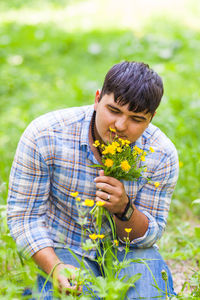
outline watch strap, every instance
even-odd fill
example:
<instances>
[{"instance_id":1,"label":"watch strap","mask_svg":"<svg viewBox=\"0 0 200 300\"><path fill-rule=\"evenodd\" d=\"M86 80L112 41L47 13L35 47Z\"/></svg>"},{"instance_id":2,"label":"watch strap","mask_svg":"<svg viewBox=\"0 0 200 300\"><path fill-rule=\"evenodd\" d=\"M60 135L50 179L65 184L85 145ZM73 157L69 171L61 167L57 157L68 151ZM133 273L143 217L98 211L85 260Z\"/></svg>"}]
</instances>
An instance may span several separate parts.
<instances>
[{"instance_id":1,"label":"watch strap","mask_svg":"<svg viewBox=\"0 0 200 300\"><path fill-rule=\"evenodd\" d=\"M127 194L128 200L128 202L123 213L119 215L120 214L115 214L119 220L120 219L122 221L128 221L131 217L134 211L134 208L131 203L130 197Z\"/></svg>"}]
</instances>

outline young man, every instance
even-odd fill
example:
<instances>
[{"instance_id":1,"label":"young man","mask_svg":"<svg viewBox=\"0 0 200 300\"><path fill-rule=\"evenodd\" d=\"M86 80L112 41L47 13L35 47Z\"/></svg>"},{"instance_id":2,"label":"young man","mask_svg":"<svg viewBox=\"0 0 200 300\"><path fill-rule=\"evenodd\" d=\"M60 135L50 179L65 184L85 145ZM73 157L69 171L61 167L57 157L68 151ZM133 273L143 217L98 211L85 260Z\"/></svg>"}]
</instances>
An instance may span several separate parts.
<instances>
[{"instance_id":1,"label":"young man","mask_svg":"<svg viewBox=\"0 0 200 300\"><path fill-rule=\"evenodd\" d=\"M124 228L133 228L129 237L131 241L128 258L137 258L152 259L150 267L161 290L165 290L165 283L160 275L163 268L168 274L168 295L174 294L171 274L155 246L156 241L161 237L166 225L166 221L172 194L178 177L178 161L176 149L169 139L156 127L150 123L163 95L163 86L161 78L145 64L136 62L123 62L113 66L107 74L101 92L97 90L94 105L65 109L47 114L38 118L30 124L24 133L19 143L11 171L8 201L8 223L11 233L25 255L32 256L37 265L48 274L54 269L54 275L61 290L67 287L73 289L67 278L63 276L61 271L65 268L71 268L78 267L77 262L65 247L66 244L79 258L84 254L81 248L81 228L78 222L78 214L74 199L70 192L78 191L82 199L88 198L104 202L104 207L113 215L120 244L118 256L119 260L123 260L124 254L123 241L126 234ZM136 145L143 150L148 151L152 147L155 151L146 157L147 175L152 180L148 182L143 177L134 182L126 181L119 181L113 177L104 176L104 172L89 167L93 164L101 163L101 153L93 145L95 139L105 143L110 141L110 127L114 129L120 138L129 140L132 146ZM145 265L137 263L122 271L121 276L142 273L142 277L136 282L135 287L130 289L127 295L128 299L136 299L140 297L151 299L160 295L157 289L153 287L154 283L152 276ZM97 253L92 249L84 260L97 276L101 274L98 265L94 260ZM44 290L44 299L52 299L51 291L52 286L49 281ZM40 291L45 279L39 276L38 281ZM109 224L104 221L103 226L106 233L110 231ZM87 228L94 232L92 221ZM155 186L154 182L159 182L159 186Z\"/></svg>"}]
</instances>

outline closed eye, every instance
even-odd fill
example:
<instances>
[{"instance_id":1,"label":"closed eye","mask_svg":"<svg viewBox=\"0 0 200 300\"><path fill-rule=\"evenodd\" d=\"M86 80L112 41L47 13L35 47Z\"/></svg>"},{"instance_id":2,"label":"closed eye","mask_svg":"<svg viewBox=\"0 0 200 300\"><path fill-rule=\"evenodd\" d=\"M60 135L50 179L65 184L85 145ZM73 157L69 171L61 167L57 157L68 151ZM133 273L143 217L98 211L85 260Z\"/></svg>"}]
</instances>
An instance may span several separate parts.
<instances>
[{"instance_id":1,"label":"closed eye","mask_svg":"<svg viewBox=\"0 0 200 300\"><path fill-rule=\"evenodd\" d=\"M142 116L133 115L131 116L130 117L130 118L133 122L140 123L148 120L146 118ZM123 113L120 109L117 108L112 106L113 105L108 105L107 107L110 112L114 114L118 114Z\"/></svg>"},{"instance_id":2,"label":"closed eye","mask_svg":"<svg viewBox=\"0 0 200 300\"><path fill-rule=\"evenodd\" d=\"M114 108L110 106L108 106L109 111L116 114L120 113L120 110Z\"/></svg>"},{"instance_id":3,"label":"closed eye","mask_svg":"<svg viewBox=\"0 0 200 300\"><path fill-rule=\"evenodd\" d=\"M139 123L141 123L143 120L135 118L131 118L132 121Z\"/></svg>"}]
</instances>

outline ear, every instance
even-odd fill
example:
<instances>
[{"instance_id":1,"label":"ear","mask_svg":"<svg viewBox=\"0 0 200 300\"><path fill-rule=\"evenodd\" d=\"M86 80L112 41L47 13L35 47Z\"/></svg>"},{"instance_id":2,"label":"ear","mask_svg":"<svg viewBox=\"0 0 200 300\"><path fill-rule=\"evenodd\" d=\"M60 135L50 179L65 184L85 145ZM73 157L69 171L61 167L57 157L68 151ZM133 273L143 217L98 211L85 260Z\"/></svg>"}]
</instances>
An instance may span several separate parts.
<instances>
[{"instance_id":1,"label":"ear","mask_svg":"<svg viewBox=\"0 0 200 300\"><path fill-rule=\"evenodd\" d=\"M95 111L96 109L100 99L100 90L99 88L96 92L95 98L94 109Z\"/></svg>"}]
</instances>

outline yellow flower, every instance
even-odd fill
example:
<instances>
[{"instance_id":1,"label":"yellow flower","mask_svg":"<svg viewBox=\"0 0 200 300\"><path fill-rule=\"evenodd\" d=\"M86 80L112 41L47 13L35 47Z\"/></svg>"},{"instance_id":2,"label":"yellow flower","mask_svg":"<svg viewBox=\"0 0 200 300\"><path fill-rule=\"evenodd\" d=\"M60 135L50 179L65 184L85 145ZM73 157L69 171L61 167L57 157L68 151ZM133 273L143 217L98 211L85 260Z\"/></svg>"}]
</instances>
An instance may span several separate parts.
<instances>
[{"instance_id":1,"label":"yellow flower","mask_svg":"<svg viewBox=\"0 0 200 300\"><path fill-rule=\"evenodd\" d=\"M183 162L181 160L179 163L179 167L182 168L183 166Z\"/></svg>"},{"instance_id":2,"label":"yellow flower","mask_svg":"<svg viewBox=\"0 0 200 300\"><path fill-rule=\"evenodd\" d=\"M96 147L100 146L100 142L97 140L96 140L93 145L95 147Z\"/></svg>"},{"instance_id":3,"label":"yellow flower","mask_svg":"<svg viewBox=\"0 0 200 300\"><path fill-rule=\"evenodd\" d=\"M103 152L102 153L103 155L107 154L111 154L114 155L116 151L116 146L111 144L111 145L106 146Z\"/></svg>"},{"instance_id":4,"label":"yellow flower","mask_svg":"<svg viewBox=\"0 0 200 300\"><path fill-rule=\"evenodd\" d=\"M155 151L151 146L149 149L152 153L155 152Z\"/></svg>"},{"instance_id":5,"label":"yellow flower","mask_svg":"<svg viewBox=\"0 0 200 300\"><path fill-rule=\"evenodd\" d=\"M142 150L137 146L135 145L134 147L135 151L139 154L141 154Z\"/></svg>"},{"instance_id":6,"label":"yellow flower","mask_svg":"<svg viewBox=\"0 0 200 300\"><path fill-rule=\"evenodd\" d=\"M154 185L156 188L161 184L159 182L155 182Z\"/></svg>"},{"instance_id":7,"label":"yellow flower","mask_svg":"<svg viewBox=\"0 0 200 300\"><path fill-rule=\"evenodd\" d=\"M108 159L105 160L104 165L107 167L112 167L114 162L113 161L113 160L108 158Z\"/></svg>"},{"instance_id":8,"label":"yellow flower","mask_svg":"<svg viewBox=\"0 0 200 300\"><path fill-rule=\"evenodd\" d=\"M78 192L72 192L70 195L73 197L77 197L78 196Z\"/></svg>"},{"instance_id":9,"label":"yellow flower","mask_svg":"<svg viewBox=\"0 0 200 300\"><path fill-rule=\"evenodd\" d=\"M145 161L145 156L143 154L141 157L141 161Z\"/></svg>"},{"instance_id":10,"label":"yellow flower","mask_svg":"<svg viewBox=\"0 0 200 300\"><path fill-rule=\"evenodd\" d=\"M135 160L137 157L138 153L135 151L133 151L132 154Z\"/></svg>"},{"instance_id":11,"label":"yellow flower","mask_svg":"<svg viewBox=\"0 0 200 300\"><path fill-rule=\"evenodd\" d=\"M98 238L98 235L94 234L91 234L89 235L90 239L95 240Z\"/></svg>"},{"instance_id":12,"label":"yellow flower","mask_svg":"<svg viewBox=\"0 0 200 300\"><path fill-rule=\"evenodd\" d=\"M97 204L95 205L99 207L104 206L104 202L102 201L97 201L96 203Z\"/></svg>"},{"instance_id":13,"label":"yellow flower","mask_svg":"<svg viewBox=\"0 0 200 300\"><path fill-rule=\"evenodd\" d=\"M125 140L124 140L120 138L119 137L119 143L120 141L122 148L125 144Z\"/></svg>"},{"instance_id":14,"label":"yellow flower","mask_svg":"<svg viewBox=\"0 0 200 300\"><path fill-rule=\"evenodd\" d=\"M82 204L89 207L92 207L94 204L94 200L89 199L85 199L84 203Z\"/></svg>"},{"instance_id":15,"label":"yellow flower","mask_svg":"<svg viewBox=\"0 0 200 300\"><path fill-rule=\"evenodd\" d=\"M117 247L119 245L119 241L118 240L114 240L114 243Z\"/></svg>"},{"instance_id":16,"label":"yellow flower","mask_svg":"<svg viewBox=\"0 0 200 300\"><path fill-rule=\"evenodd\" d=\"M128 146L130 143L130 141L129 140L125 140L125 142Z\"/></svg>"},{"instance_id":17,"label":"yellow flower","mask_svg":"<svg viewBox=\"0 0 200 300\"><path fill-rule=\"evenodd\" d=\"M110 127L109 126L109 130L112 132L116 133L116 130Z\"/></svg>"},{"instance_id":18,"label":"yellow flower","mask_svg":"<svg viewBox=\"0 0 200 300\"><path fill-rule=\"evenodd\" d=\"M77 196L76 201L80 201L81 199L82 198L78 197Z\"/></svg>"},{"instance_id":19,"label":"yellow flower","mask_svg":"<svg viewBox=\"0 0 200 300\"><path fill-rule=\"evenodd\" d=\"M121 147L117 147L117 152L121 153L122 152L122 148Z\"/></svg>"},{"instance_id":20,"label":"yellow flower","mask_svg":"<svg viewBox=\"0 0 200 300\"><path fill-rule=\"evenodd\" d=\"M129 161L125 160L121 162L121 166L122 170L128 172L129 171L131 167L128 162Z\"/></svg>"},{"instance_id":21,"label":"yellow flower","mask_svg":"<svg viewBox=\"0 0 200 300\"><path fill-rule=\"evenodd\" d=\"M102 239L106 236L104 234L100 234L99 236L98 234L98 238Z\"/></svg>"},{"instance_id":22,"label":"yellow flower","mask_svg":"<svg viewBox=\"0 0 200 300\"><path fill-rule=\"evenodd\" d=\"M128 234L129 233L132 231L132 228L125 228L125 230Z\"/></svg>"}]
</instances>

